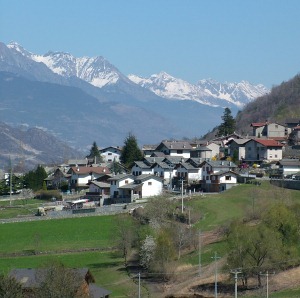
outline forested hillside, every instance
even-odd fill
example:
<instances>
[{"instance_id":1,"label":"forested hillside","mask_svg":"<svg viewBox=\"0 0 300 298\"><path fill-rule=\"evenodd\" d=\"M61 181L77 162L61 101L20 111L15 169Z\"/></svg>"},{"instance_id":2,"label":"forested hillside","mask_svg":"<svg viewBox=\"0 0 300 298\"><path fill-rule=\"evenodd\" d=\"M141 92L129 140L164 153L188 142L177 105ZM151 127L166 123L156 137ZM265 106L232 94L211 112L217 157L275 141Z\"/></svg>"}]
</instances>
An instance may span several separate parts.
<instances>
[{"instance_id":1,"label":"forested hillside","mask_svg":"<svg viewBox=\"0 0 300 298\"><path fill-rule=\"evenodd\" d=\"M252 130L250 126L251 122L263 122L267 120L284 124L287 118L300 118L300 76L299 74L290 80L272 88L270 93L264 96L258 98L254 101L250 103L241 111L237 114L236 121L237 132L245 135Z\"/></svg>"}]
</instances>

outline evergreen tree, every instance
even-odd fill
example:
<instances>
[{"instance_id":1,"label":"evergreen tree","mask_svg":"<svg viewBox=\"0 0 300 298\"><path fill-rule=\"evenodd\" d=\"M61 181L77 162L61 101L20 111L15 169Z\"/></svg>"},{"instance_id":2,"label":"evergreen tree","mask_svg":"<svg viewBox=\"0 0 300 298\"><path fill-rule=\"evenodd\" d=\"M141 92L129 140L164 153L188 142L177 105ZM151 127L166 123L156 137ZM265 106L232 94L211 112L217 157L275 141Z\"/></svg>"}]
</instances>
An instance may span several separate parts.
<instances>
[{"instance_id":1,"label":"evergreen tree","mask_svg":"<svg viewBox=\"0 0 300 298\"><path fill-rule=\"evenodd\" d=\"M234 118L233 117L229 108L225 108L222 118L223 121L218 128L218 136L225 136L234 133L236 127L236 123Z\"/></svg>"},{"instance_id":2,"label":"evergreen tree","mask_svg":"<svg viewBox=\"0 0 300 298\"><path fill-rule=\"evenodd\" d=\"M103 162L103 159L101 155L100 154L99 149L95 141L94 141L90 150L90 151L89 155L85 156L90 159L94 159L95 163L99 163Z\"/></svg>"},{"instance_id":3,"label":"evergreen tree","mask_svg":"<svg viewBox=\"0 0 300 298\"><path fill-rule=\"evenodd\" d=\"M26 186L27 187L35 191L43 188L43 184L44 180L47 176L47 174L45 170L42 166L39 165L36 169L37 170L31 171L29 172L24 175L24 183Z\"/></svg>"},{"instance_id":4,"label":"evergreen tree","mask_svg":"<svg viewBox=\"0 0 300 298\"><path fill-rule=\"evenodd\" d=\"M138 146L136 137L133 134L129 133L124 142L124 146L122 150L120 159L121 161L125 166L125 167L129 169L130 168L133 166L134 161L138 161L142 160L143 156L143 155L141 151Z\"/></svg>"},{"instance_id":5,"label":"evergreen tree","mask_svg":"<svg viewBox=\"0 0 300 298\"><path fill-rule=\"evenodd\" d=\"M123 173L123 169L119 162L118 163L114 157L114 159L112 163L111 162L110 169L111 173L119 174Z\"/></svg>"}]
</instances>

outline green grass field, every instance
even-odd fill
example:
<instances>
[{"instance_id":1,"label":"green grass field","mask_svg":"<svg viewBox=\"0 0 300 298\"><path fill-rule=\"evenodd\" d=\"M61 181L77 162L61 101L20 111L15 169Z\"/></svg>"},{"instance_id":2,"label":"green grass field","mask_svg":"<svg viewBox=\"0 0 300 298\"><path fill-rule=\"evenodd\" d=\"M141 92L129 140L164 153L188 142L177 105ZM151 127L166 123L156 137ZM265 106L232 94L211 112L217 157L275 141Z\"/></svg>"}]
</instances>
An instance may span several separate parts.
<instances>
[{"instance_id":1,"label":"green grass field","mask_svg":"<svg viewBox=\"0 0 300 298\"><path fill-rule=\"evenodd\" d=\"M72 267L86 267L90 269L99 285L113 291L112 297L134 297L137 292L137 285L127 274L124 268L123 259L111 248L116 245L115 238L116 233L114 222L115 216L94 216L88 217L48 220L42 220L27 222L0 224L0 270L6 274L10 269L15 268L39 267L51 259L61 260L65 265ZM203 231L208 231L227 224L233 219L248 217L254 212L262 211L269 204L283 200L287 202L300 202L300 192L282 189L274 187L267 182L263 182L261 186L244 184L222 193L195 197L185 203L201 214L201 219L195 226ZM226 255L226 243L221 241L201 248L201 264L206 265L213 261L212 257L216 251L221 257ZM180 261L183 264L189 264L197 266L199 262L198 250L182 257ZM286 292L276 293L270 293L270 297L278 298L293 297L300 297L300 290L291 290ZM94 251L76 252L82 249L102 249L102 251ZM28 202L28 206L36 207L34 202ZM23 257L19 254L28 254ZM12 252L17 255L12 257ZM142 292L146 295L145 288ZM45 254L36 253L41 252Z\"/></svg>"},{"instance_id":2,"label":"green grass field","mask_svg":"<svg viewBox=\"0 0 300 298\"><path fill-rule=\"evenodd\" d=\"M45 220L26 222L4 224L0 225L0 253L18 253L31 250L44 251L51 251L74 250L84 248L108 248L114 246L113 236L114 232L114 216L93 216L91 217L71 218L56 220Z\"/></svg>"}]
</instances>

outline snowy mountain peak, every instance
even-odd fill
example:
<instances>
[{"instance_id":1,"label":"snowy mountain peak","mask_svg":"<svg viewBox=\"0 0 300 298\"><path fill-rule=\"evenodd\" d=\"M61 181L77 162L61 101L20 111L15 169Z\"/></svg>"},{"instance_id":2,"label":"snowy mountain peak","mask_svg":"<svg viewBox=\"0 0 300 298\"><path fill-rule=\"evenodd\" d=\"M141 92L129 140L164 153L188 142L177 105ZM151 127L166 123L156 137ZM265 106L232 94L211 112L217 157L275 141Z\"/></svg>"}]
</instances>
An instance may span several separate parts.
<instances>
[{"instance_id":1,"label":"snowy mountain peak","mask_svg":"<svg viewBox=\"0 0 300 298\"><path fill-rule=\"evenodd\" d=\"M97 87L103 87L107 85L115 84L120 78L121 74L117 69L104 58L102 56L92 57L92 58L84 56L78 58L69 53L61 52L49 52L42 56L39 55L35 55L31 58L38 62L42 62L49 68L54 72L58 74L66 77L70 77L74 76L79 78Z\"/></svg>"},{"instance_id":2,"label":"snowy mountain peak","mask_svg":"<svg viewBox=\"0 0 300 298\"><path fill-rule=\"evenodd\" d=\"M19 54L36 62L41 62L54 73L67 78L76 77L85 81L96 87L102 88L104 87L112 90L121 86L127 90L132 88L138 92L137 85L149 90L155 94L166 99L179 100L189 100L198 102L206 105L223 107L230 106L240 108L252 100L269 92L267 88L261 84L253 85L246 80L236 83L225 82L221 83L211 78L207 79L199 80L196 84L192 84L182 79L173 76L164 71L154 74L147 78L143 78L135 75L124 76L119 70L102 56L90 57L76 57L69 53L61 52L49 52L43 55L39 55L31 53L15 42L11 42L7 47L15 53Z\"/></svg>"},{"instance_id":3,"label":"snowy mountain peak","mask_svg":"<svg viewBox=\"0 0 300 298\"><path fill-rule=\"evenodd\" d=\"M165 72L159 72L161 73L151 75L149 78L143 78L133 75L128 76L132 81L150 90L159 96L170 99L193 100L203 104L214 106L220 106L224 107L230 105L235 106L240 108L252 100L269 92L269 90L261 84L257 85L253 85L246 81L242 81L238 83L221 83L213 79L205 79L201 80L195 85L189 83L183 80L174 77Z\"/></svg>"},{"instance_id":4,"label":"snowy mountain peak","mask_svg":"<svg viewBox=\"0 0 300 298\"><path fill-rule=\"evenodd\" d=\"M31 57L32 55L32 53L28 51L23 47L16 42L13 41L11 42L6 46L10 49L14 50L18 52L24 56L27 57Z\"/></svg>"}]
</instances>

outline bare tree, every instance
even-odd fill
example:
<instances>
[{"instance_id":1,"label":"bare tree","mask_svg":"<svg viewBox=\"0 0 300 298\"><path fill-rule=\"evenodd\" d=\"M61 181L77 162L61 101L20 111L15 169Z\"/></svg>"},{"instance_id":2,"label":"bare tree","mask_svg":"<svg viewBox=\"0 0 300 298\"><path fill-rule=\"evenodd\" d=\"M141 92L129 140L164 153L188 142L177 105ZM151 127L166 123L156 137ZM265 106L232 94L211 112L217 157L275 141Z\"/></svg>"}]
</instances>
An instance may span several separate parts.
<instances>
[{"instance_id":1,"label":"bare tree","mask_svg":"<svg viewBox=\"0 0 300 298\"><path fill-rule=\"evenodd\" d=\"M15 278L7 276L1 275L0 276L0 297L3 298L21 298L23 297L21 284L16 281Z\"/></svg>"},{"instance_id":2,"label":"bare tree","mask_svg":"<svg viewBox=\"0 0 300 298\"><path fill-rule=\"evenodd\" d=\"M78 297L83 298L88 297L88 292L85 291L86 284L84 279L79 275L75 269L67 268L61 263L53 262L44 269L37 270L37 274L36 279L40 285L36 290L34 294L34 298L45 298L43 297L52 298L60 298L62 297L67 298L71 298Z\"/></svg>"}]
</instances>

